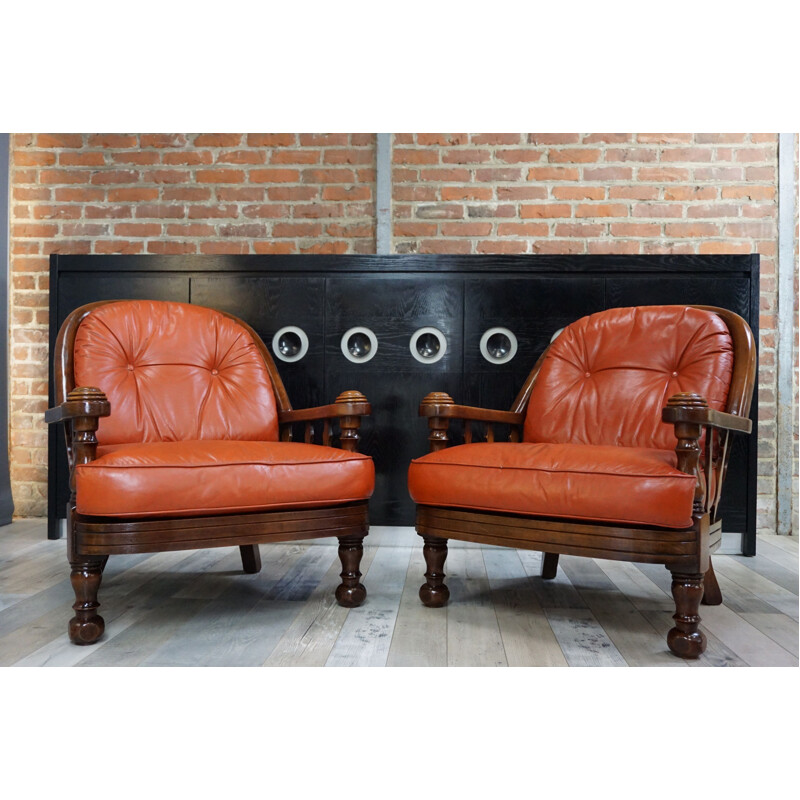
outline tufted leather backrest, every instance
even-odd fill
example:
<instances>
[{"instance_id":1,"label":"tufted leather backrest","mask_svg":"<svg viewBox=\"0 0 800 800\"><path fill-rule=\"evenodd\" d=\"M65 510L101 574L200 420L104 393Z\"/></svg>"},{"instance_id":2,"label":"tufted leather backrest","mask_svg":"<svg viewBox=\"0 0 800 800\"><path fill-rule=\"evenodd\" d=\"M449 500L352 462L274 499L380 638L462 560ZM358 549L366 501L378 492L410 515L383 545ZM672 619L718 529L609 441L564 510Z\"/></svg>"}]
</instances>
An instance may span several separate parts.
<instances>
[{"instance_id":1,"label":"tufted leather backrest","mask_svg":"<svg viewBox=\"0 0 800 800\"><path fill-rule=\"evenodd\" d=\"M81 322L73 344L75 386L97 386L105 392L111 404L111 416L100 420L97 439L101 445L125 443L208 439L273 441L278 439L277 409L271 380L263 359L250 334L235 321L214 310L182 303L151 301L121 301L97 307Z\"/></svg>"},{"instance_id":2,"label":"tufted leather backrest","mask_svg":"<svg viewBox=\"0 0 800 800\"><path fill-rule=\"evenodd\" d=\"M631 446L673 449L676 443L674 426L661 422L661 412L668 398L680 392L694 392L704 397L711 408L724 411L733 368L733 345L726 323L713 312L684 306L646 306L606 310L583 318L568 326L552 344L534 384L525 421L524 434L525 441Z\"/></svg>"}]
</instances>

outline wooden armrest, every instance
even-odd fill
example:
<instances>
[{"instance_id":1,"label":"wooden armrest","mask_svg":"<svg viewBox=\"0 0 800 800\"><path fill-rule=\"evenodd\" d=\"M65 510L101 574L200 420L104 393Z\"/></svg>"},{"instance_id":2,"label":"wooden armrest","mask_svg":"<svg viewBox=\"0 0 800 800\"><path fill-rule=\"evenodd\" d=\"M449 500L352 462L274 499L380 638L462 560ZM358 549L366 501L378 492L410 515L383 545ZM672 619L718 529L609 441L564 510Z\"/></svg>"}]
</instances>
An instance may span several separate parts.
<instances>
[{"instance_id":1,"label":"wooden armrest","mask_svg":"<svg viewBox=\"0 0 800 800\"><path fill-rule=\"evenodd\" d=\"M667 405L662 411L662 420L667 423L687 423L720 429L748 433L752 432L752 421L748 418L727 413L696 404L688 393L681 393L670 398Z\"/></svg>"},{"instance_id":2,"label":"wooden armrest","mask_svg":"<svg viewBox=\"0 0 800 800\"><path fill-rule=\"evenodd\" d=\"M45 413L45 422L49 424L67 421L83 417L91 417L96 418L110 416L110 403L102 391L94 387L77 387L68 394L67 399L58 406L48 409Z\"/></svg>"},{"instance_id":3,"label":"wooden armrest","mask_svg":"<svg viewBox=\"0 0 800 800\"><path fill-rule=\"evenodd\" d=\"M423 400L419 408L419 415L426 417L438 417L519 425L524 424L524 414L514 412L474 407L455 404L451 397L445 393L434 392L427 395Z\"/></svg>"},{"instance_id":4,"label":"wooden armrest","mask_svg":"<svg viewBox=\"0 0 800 800\"><path fill-rule=\"evenodd\" d=\"M279 412L279 424L287 424L353 416L362 416L371 414L371 406L364 395L356 391L347 391L339 395L334 404L312 408L292 410Z\"/></svg>"}]
</instances>

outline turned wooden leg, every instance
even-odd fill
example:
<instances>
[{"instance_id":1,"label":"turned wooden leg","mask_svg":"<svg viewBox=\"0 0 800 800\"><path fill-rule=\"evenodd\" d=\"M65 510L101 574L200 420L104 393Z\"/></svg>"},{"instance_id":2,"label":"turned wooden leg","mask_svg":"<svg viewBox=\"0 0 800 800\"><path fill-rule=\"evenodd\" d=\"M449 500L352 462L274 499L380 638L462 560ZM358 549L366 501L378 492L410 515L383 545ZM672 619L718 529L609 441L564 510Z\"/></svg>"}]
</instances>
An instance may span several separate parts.
<instances>
[{"instance_id":1,"label":"turned wooden leg","mask_svg":"<svg viewBox=\"0 0 800 800\"><path fill-rule=\"evenodd\" d=\"M559 558L559 554L544 552L543 556L541 574L542 579L553 579L556 577Z\"/></svg>"},{"instance_id":2,"label":"turned wooden leg","mask_svg":"<svg viewBox=\"0 0 800 800\"><path fill-rule=\"evenodd\" d=\"M706 645L706 637L698 628L700 622L699 607L703 592L703 573L684 574L672 572L672 592L676 607L676 612L673 616L675 627L670 630L667 637L668 648L675 654L685 659L695 659L705 651Z\"/></svg>"},{"instance_id":3,"label":"turned wooden leg","mask_svg":"<svg viewBox=\"0 0 800 800\"><path fill-rule=\"evenodd\" d=\"M443 570L444 564L447 557L447 539L433 536L423 535L424 544L423 553L426 562L425 583L420 587L419 596L423 604L428 607L443 607L449 599L449 589L444 583L445 574Z\"/></svg>"},{"instance_id":4,"label":"turned wooden leg","mask_svg":"<svg viewBox=\"0 0 800 800\"><path fill-rule=\"evenodd\" d=\"M364 535L348 536L339 537L339 545L338 552L342 566L342 571L340 575L342 582L336 589L335 596L340 605L349 608L359 607L366 597L366 589L359 581L362 573L358 570L363 553L363 543Z\"/></svg>"},{"instance_id":5,"label":"turned wooden leg","mask_svg":"<svg viewBox=\"0 0 800 800\"><path fill-rule=\"evenodd\" d=\"M723 599L711 561L709 559L709 566L704 577L704 594L701 602L705 605L720 605Z\"/></svg>"},{"instance_id":6,"label":"turned wooden leg","mask_svg":"<svg viewBox=\"0 0 800 800\"><path fill-rule=\"evenodd\" d=\"M250 574L255 574L260 572L262 566L259 546L257 545L243 545L239 546L242 562L244 572Z\"/></svg>"},{"instance_id":7,"label":"turned wooden leg","mask_svg":"<svg viewBox=\"0 0 800 800\"><path fill-rule=\"evenodd\" d=\"M70 620L68 629L70 641L79 645L86 645L94 643L104 633L104 619L96 613L99 604L97 598L102 576L102 570L107 557L86 557L78 561L70 561L71 569L71 582L77 601L72 605L76 615Z\"/></svg>"}]
</instances>

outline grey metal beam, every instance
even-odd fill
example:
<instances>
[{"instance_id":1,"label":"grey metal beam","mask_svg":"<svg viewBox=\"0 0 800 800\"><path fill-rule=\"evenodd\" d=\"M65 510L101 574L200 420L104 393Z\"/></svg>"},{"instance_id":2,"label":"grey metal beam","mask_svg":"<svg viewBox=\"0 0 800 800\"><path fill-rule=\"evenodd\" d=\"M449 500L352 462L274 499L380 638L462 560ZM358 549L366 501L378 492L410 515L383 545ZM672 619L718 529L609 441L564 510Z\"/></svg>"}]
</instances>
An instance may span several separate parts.
<instances>
[{"instance_id":1,"label":"grey metal beam","mask_svg":"<svg viewBox=\"0 0 800 800\"><path fill-rule=\"evenodd\" d=\"M14 509L10 483L8 453L8 298L9 274L9 178L10 134L0 132L0 526L11 522Z\"/></svg>"},{"instance_id":2,"label":"grey metal beam","mask_svg":"<svg viewBox=\"0 0 800 800\"><path fill-rule=\"evenodd\" d=\"M794 445L793 427L794 319L794 283L796 267L794 255L795 207L794 133L783 133L779 135L778 166L779 204L778 303L777 382L777 534L792 534L794 530L792 509Z\"/></svg>"},{"instance_id":3,"label":"grey metal beam","mask_svg":"<svg viewBox=\"0 0 800 800\"><path fill-rule=\"evenodd\" d=\"M391 254L391 133L377 133L376 160L376 254Z\"/></svg>"}]
</instances>

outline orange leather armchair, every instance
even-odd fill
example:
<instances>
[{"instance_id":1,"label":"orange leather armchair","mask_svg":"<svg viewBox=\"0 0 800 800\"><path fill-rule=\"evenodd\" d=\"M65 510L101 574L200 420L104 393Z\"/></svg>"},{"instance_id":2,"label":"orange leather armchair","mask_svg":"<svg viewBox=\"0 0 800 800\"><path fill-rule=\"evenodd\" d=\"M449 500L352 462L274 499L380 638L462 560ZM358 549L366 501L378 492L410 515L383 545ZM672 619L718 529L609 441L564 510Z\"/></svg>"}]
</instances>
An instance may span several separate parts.
<instances>
[{"instance_id":1,"label":"orange leather armchair","mask_svg":"<svg viewBox=\"0 0 800 800\"><path fill-rule=\"evenodd\" d=\"M560 553L663 564L671 571L676 613L667 641L673 654L696 659L706 648L705 635L698 629L701 597L709 604L722 602L709 557L721 540L719 503L728 455L729 432L752 430L748 417L756 370L755 342L747 323L734 313L714 307L656 306L607 310L581 319L565 328L538 360L509 412L457 406L447 394L432 393L423 400L419 413L429 419L431 452L409 465L409 492L417 504L416 530L423 538L427 572L419 594L425 606L443 606L449 598L443 571L449 538L543 551L542 578L554 578ZM448 426L452 418L464 419L464 444L448 448ZM488 424L487 442L472 442L472 422ZM494 424L510 425L510 442L494 442Z\"/></svg>"},{"instance_id":2,"label":"orange leather armchair","mask_svg":"<svg viewBox=\"0 0 800 800\"><path fill-rule=\"evenodd\" d=\"M65 422L71 493L67 514L69 563L76 601L68 635L75 644L92 644L103 634L104 622L98 614L97 593L108 555L239 545L245 572L256 573L261 567L258 543L338 535L343 570L335 598L346 607L360 606L366 595L358 569L368 528L367 501L374 489L374 467L371 458L356 452L360 416L370 413L370 406L360 392L344 392L331 406L293 411L271 356L257 334L245 323L228 314L188 304L146 301L93 302L70 313L57 336L55 359L55 392L58 405L46 413L46 422ZM291 442L294 424L305 424L305 442ZM331 420L338 420L341 449L332 447ZM312 443L316 420L322 422L322 445Z\"/></svg>"}]
</instances>

